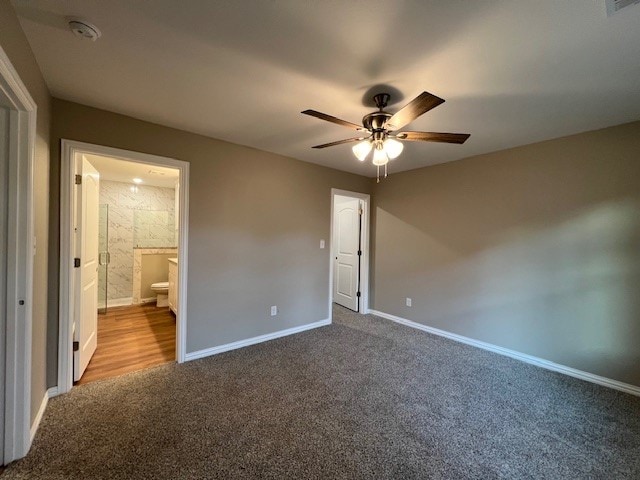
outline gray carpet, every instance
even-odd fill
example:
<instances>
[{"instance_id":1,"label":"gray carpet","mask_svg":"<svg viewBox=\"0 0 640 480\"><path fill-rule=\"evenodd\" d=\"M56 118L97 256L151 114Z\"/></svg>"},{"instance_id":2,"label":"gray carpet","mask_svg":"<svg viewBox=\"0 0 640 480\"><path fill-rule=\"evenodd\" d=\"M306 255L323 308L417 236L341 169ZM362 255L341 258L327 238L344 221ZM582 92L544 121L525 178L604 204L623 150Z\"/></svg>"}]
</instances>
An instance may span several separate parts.
<instances>
[{"instance_id":1,"label":"gray carpet","mask_svg":"<svg viewBox=\"0 0 640 480\"><path fill-rule=\"evenodd\" d=\"M640 398L591 384L373 317L356 315L336 307L333 325L182 365L172 364L74 388L72 392L51 401L28 457L8 467L1 479L81 479L328 478L437 478L460 479L525 478L640 478Z\"/></svg>"}]
</instances>

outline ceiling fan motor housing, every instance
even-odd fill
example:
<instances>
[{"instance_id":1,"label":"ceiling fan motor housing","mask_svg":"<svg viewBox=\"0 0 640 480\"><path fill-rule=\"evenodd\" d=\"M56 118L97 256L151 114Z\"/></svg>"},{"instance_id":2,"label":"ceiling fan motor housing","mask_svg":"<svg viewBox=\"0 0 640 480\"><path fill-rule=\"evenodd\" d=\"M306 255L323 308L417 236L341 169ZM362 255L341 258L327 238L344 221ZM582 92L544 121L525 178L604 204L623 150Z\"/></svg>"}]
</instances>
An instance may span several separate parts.
<instances>
[{"instance_id":1,"label":"ceiling fan motor housing","mask_svg":"<svg viewBox=\"0 0 640 480\"><path fill-rule=\"evenodd\" d=\"M386 122L391 118L392 114L382 111L378 111L380 112L375 112L365 115L362 120L364 127L373 132L377 130L384 130Z\"/></svg>"},{"instance_id":2,"label":"ceiling fan motor housing","mask_svg":"<svg viewBox=\"0 0 640 480\"><path fill-rule=\"evenodd\" d=\"M376 144L381 144L387 136L388 132L385 126L389 118L393 115L383 110L387 105L391 95L387 93L378 93L373 98L379 110L378 112L373 112L364 116L362 122L364 127L372 133L371 140Z\"/></svg>"}]
</instances>

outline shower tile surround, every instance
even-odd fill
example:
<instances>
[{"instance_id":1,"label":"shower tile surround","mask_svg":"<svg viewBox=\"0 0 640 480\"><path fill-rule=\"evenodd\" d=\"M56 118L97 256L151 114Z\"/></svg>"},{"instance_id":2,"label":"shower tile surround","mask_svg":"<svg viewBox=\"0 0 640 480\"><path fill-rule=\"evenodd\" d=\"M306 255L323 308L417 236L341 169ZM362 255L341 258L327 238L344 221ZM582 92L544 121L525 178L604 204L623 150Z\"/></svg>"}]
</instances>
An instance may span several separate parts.
<instances>
[{"instance_id":1,"label":"shower tile surround","mask_svg":"<svg viewBox=\"0 0 640 480\"><path fill-rule=\"evenodd\" d=\"M175 236L175 189L142 185L137 185L137 191L131 191L134 184L103 180L100 183L100 204L108 204L108 249L112 258L108 268L108 278L107 299L118 304L129 304L134 296L134 248L158 248L174 250L177 243ZM100 243L104 243L105 229L100 228ZM104 292L104 285L100 285L99 290Z\"/></svg>"}]
</instances>

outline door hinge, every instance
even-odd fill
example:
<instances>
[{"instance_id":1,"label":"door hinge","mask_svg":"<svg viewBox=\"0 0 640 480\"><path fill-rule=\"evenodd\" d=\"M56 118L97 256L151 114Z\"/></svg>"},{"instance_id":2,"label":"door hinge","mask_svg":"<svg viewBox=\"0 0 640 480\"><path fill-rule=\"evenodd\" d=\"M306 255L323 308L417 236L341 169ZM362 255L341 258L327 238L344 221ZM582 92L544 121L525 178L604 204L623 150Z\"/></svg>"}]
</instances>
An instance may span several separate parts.
<instances>
[{"instance_id":1,"label":"door hinge","mask_svg":"<svg viewBox=\"0 0 640 480\"><path fill-rule=\"evenodd\" d=\"M79 341L73 341L73 351L75 352L79 350Z\"/></svg>"},{"instance_id":2,"label":"door hinge","mask_svg":"<svg viewBox=\"0 0 640 480\"><path fill-rule=\"evenodd\" d=\"M357 255L360 256L362 255L362 251L360 250L358 250Z\"/></svg>"},{"instance_id":3,"label":"door hinge","mask_svg":"<svg viewBox=\"0 0 640 480\"><path fill-rule=\"evenodd\" d=\"M82 183L82 175L78 174L76 174L75 177L75 184L77 185L81 185Z\"/></svg>"},{"instance_id":4,"label":"door hinge","mask_svg":"<svg viewBox=\"0 0 640 480\"><path fill-rule=\"evenodd\" d=\"M79 258L74 258L74 268L79 268L81 265L81 259Z\"/></svg>"},{"instance_id":5,"label":"door hinge","mask_svg":"<svg viewBox=\"0 0 640 480\"><path fill-rule=\"evenodd\" d=\"M361 292L358 291L356 294L356 295L358 298L361 297Z\"/></svg>"}]
</instances>

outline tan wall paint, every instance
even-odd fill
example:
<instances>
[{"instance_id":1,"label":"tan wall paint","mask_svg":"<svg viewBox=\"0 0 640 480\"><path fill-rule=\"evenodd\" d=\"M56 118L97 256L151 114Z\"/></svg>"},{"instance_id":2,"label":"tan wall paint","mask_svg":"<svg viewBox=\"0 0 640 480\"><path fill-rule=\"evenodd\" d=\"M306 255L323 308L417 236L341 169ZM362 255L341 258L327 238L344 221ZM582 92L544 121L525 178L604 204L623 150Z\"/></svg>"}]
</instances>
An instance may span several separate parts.
<instances>
[{"instance_id":1,"label":"tan wall paint","mask_svg":"<svg viewBox=\"0 0 640 480\"><path fill-rule=\"evenodd\" d=\"M31 418L34 419L46 392L47 307L48 296L47 281L47 257L49 204L48 200L49 170L50 110L51 98L39 68L13 8L8 0L0 0L0 43L30 94L37 105L37 122L34 179L35 200L34 205L34 231L38 248L34 260L32 362Z\"/></svg>"},{"instance_id":2,"label":"tan wall paint","mask_svg":"<svg viewBox=\"0 0 640 480\"><path fill-rule=\"evenodd\" d=\"M320 239L329 240L330 218L330 188L337 188L369 193L371 185L370 179L277 155L173 129L54 98L53 107L52 177L59 178L60 139L64 138L170 157L190 162L189 255L187 352L191 352L325 319L328 315L329 249L319 249ZM56 212L51 221L51 254L58 255L59 216ZM56 357L49 356L49 382L55 382ZM59 181L51 190L52 204L59 201ZM278 317L269 317L270 305L279 305ZM51 317L51 326L56 326L57 318ZM347 154L345 161L353 161Z\"/></svg>"},{"instance_id":3,"label":"tan wall paint","mask_svg":"<svg viewBox=\"0 0 640 480\"><path fill-rule=\"evenodd\" d=\"M640 121L390 176L375 189L374 308L404 318L624 382L640 386L640 138ZM413 308L405 307L405 297L413 298Z\"/></svg>"},{"instance_id":4,"label":"tan wall paint","mask_svg":"<svg viewBox=\"0 0 640 480\"><path fill-rule=\"evenodd\" d=\"M167 282L169 277L169 267L168 258L176 258L176 253L172 254L158 254L142 255L141 258L142 263L141 284L141 298L144 299L152 298L156 297L156 293L151 289L151 284L159 282Z\"/></svg>"}]
</instances>

